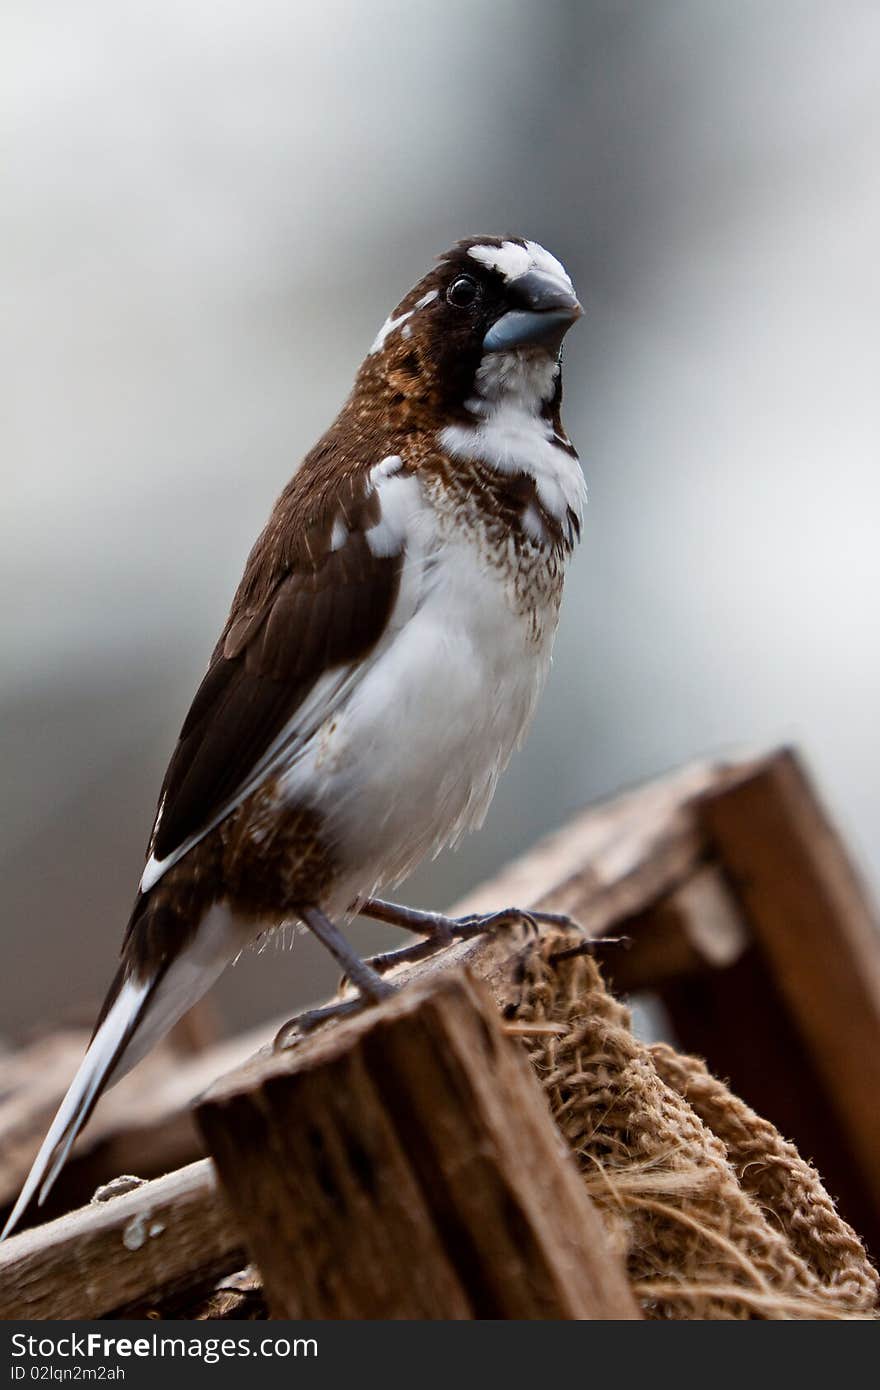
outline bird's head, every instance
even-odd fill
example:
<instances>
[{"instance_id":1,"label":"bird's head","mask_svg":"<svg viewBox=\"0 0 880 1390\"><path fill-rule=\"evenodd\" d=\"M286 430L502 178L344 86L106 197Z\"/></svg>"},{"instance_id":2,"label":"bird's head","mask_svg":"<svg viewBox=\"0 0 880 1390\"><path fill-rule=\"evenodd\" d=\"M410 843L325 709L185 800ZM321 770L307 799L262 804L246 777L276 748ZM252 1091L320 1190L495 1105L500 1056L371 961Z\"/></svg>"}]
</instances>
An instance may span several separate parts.
<instances>
[{"instance_id":1,"label":"bird's head","mask_svg":"<svg viewBox=\"0 0 880 1390\"><path fill-rule=\"evenodd\" d=\"M562 338L582 312L569 277L561 263L537 243L523 239L480 236L460 241L413 287L383 324L360 371L359 384L383 395L387 404L410 413L428 408L454 415L466 412L475 400L516 394L520 403L539 412L557 391Z\"/></svg>"}]
</instances>

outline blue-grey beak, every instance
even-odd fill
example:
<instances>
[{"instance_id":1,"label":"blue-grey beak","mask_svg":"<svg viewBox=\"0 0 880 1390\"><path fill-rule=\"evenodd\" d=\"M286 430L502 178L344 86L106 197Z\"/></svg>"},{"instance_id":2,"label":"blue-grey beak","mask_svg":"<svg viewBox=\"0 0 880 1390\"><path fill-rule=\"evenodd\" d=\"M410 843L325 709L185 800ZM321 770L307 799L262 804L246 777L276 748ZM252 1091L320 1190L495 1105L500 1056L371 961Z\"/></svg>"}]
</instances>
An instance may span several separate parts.
<instances>
[{"instance_id":1,"label":"blue-grey beak","mask_svg":"<svg viewBox=\"0 0 880 1390\"><path fill-rule=\"evenodd\" d=\"M570 286L558 278L534 269L518 277L509 284L509 297L513 307L493 324L483 338L484 352L510 351L524 346L540 346L551 352L557 352L566 332L583 311Z\"/></svg>"}]
</instances>

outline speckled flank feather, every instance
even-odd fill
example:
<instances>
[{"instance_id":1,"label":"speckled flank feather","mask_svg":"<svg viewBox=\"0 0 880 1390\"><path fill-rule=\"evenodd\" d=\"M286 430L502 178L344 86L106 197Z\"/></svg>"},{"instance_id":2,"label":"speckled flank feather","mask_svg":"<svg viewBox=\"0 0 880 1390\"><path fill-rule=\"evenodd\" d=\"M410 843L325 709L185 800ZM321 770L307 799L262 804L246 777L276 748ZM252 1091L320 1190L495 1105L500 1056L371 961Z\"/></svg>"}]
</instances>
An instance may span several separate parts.
<instances>
[{"instance_id":1,"label":"speckled flank feather","mask_svg":"<svg viewBox=\"0 0 880 1390\"><path fill-rule=\"evenodd\" d=\"M522 275L543 277L576 304L560 263L533 242L479 236L458 244L405 297L381 327L338 418L292 476L253 549L227 620L184 724L163 784L144 874L125 936L121 962L85 1061L41 1151L14 1217L36 1190L50 1184L103 1086L123 1073L194 1002L245 944L311 905L336 918L483 819L501 771L528 726L547 673L568 557L580 534L584 494L581 467L561 424L561 371L555 350L483 351L488 328L509 313ZM477 287L469 307L458 306L446 291L460 280Z\"/></svg>"}]
</instances>

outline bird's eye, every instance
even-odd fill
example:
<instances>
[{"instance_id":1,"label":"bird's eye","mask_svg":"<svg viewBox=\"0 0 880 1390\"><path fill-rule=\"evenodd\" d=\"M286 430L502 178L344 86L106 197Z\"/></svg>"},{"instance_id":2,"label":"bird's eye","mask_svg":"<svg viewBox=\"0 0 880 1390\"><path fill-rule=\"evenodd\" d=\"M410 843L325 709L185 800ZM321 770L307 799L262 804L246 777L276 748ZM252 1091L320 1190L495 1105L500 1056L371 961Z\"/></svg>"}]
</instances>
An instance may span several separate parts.
<instances>
[{"instance_id":1,"label":"bird's eye","mask_svg":"<svg viewBox=\"0 0 880 1390\"><path fill-rule=\"evenodd\" d=\"M447 302L456 307L468 307L474 303L478 295L479 289L477 282L469 276L465 275L457 278L448 288L446 294Z\"/></svg>"}]
</instances>

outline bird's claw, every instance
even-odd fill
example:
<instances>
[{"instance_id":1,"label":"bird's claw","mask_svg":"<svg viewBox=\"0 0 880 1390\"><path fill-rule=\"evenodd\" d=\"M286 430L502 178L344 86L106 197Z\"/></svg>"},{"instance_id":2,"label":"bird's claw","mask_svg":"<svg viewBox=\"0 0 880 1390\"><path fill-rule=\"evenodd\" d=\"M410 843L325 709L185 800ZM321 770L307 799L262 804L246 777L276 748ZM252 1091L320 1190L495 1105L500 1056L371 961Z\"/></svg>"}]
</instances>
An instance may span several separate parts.
<instances>
[{"instance_id":1,"label":"bird's claw","mask_svg":"<svg viewBox=\"0 0 880 1390\"><path fill-rule=\"evenodd\" d=\"M551 926L575 931L583 935L585 931L576 920L566 914L511 907L486 914L477 914L454 920L453 934L459 936L471 936L484 932L522 924L534 935L538 936L542 927Z\"/></svg>"},{"instance_id":2,"label":"bird's claw","mask_svg":"<svg viewBox=\"0 0 880 1390\"><path fill-rule=\"evenodd\" d=\"M397 992L395 986L381 980L382 989L377 989L371 995L361 993L312 1010L305 1011L283 1024L273 1039L272 1051L277 1053L292 1047L299 1039L329 1021L349 1017L372 1005L380 1002Z\"/></svg>"}]
</instances>

